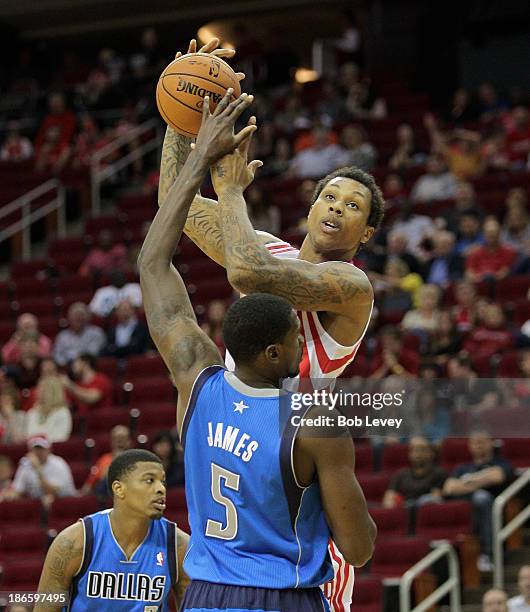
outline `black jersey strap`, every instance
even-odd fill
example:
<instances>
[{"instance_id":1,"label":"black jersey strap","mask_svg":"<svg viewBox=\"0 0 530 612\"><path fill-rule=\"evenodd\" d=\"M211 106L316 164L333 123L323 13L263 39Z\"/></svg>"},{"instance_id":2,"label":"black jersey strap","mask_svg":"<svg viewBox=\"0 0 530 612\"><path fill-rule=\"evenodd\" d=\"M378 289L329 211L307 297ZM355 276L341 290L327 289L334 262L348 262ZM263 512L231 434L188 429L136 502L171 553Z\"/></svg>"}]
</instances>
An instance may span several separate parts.
<instances>
[{"instance_id":1,"label":"black jersey strap","mask_svg":"<svg viewBox=\"0 0 530 612\"><path fill-rule=\"evenodd\" d=\"M168 520L167 535L167 555L170 577L170 584L172 588L178 583L178 563L177 540L177 524Z\"/></svg>"}]
</instances>

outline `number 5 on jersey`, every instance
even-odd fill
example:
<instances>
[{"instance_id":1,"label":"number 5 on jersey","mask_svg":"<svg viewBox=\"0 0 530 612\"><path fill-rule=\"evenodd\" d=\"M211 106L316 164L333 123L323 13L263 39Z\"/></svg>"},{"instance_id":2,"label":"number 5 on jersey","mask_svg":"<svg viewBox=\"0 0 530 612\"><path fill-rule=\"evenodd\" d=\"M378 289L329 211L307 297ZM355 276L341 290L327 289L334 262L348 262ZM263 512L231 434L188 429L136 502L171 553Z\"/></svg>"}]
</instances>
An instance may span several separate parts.
<instances>
[{"instance_id":1,"label":"number 5 on jersey","mask_svg":"<svg viewBox=\"0 0 530 612\"><path fill-rule=\"evenodd\" d=\"M214 520L208 518L206 529L206 535L212 537L227 540L232 540L237 536L238 526L238 519L236 507L231 500L222 494L221 487L221 480L223 480L225 487L234 491L239 491L239 485L240 475L232 472L212 462L211 465L211 493L214 500L225 508L226 516L226 525Z\"/></svg>"}]
</instances>

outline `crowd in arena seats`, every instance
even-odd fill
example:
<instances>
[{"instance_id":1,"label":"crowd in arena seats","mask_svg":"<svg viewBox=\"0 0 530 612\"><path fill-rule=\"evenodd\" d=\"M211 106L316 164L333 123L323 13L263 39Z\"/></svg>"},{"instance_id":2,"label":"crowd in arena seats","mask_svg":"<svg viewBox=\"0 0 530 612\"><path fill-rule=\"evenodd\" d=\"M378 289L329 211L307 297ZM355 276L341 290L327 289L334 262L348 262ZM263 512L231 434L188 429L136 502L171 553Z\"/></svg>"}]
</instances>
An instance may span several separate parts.
<instances>
[{"instance_id":1,"label":"crowd in arena seats","mask_svg":"<svg viewBox=\"0 0 530 612\"><path fill-rule=\"evenodd\" d=\"M481 569L490 569L491 528L485 520L493 498L513 476L508 454L493 452L489 438L480 452L470 443L470 456L453 464L436 459L448 445L449 437L471 414L496 432L496 423L519 418L530 397L530 309L529 305L530 221L528 209L530 136L527 100L502 94L487 82L473 92L459 88L446 108L430 109L426 97L382 76L368 74L347 56L336 77L304 85L294 82L289 71L292 53L280 55L282 69L271 76L270 68L278 65L276 53L264 53L248 33L236 67L248 71L259 128L252 141L250 155L265 162L246 194L253 226L299 244L305 234L305 219L318 178L338 165L355 164L373 173L387 200L385 225L354 259L371 279L376 295L373 319L356 358L344 375L383 381L389 390L405 381L447 379L454 384L456 412L447 409L435 392L423 395L415 408L421 414L422 428L398 437L381 427L371 444L357 444L359 478L373 511L441 506L460 496L472 505L482 546ZM80 494L83 501L95 494L103 505L108 501L105 474L111 459L130 446L147 445L162 458L170 487L180 488L184 481L182 451L174 437L174 390L147 334L134 261L152 214L159 173L136 164L132 171L146 191L127 208L117 207L130 216L123 222L113 218L107 227L90 218L85 225L92 242L70 253L59 240L49 251L57 260L49 281L63 302L51 315L21 314L3 339L0 387L0 500L22 496L37 497L53 510L53 496ZM154 82L177 49L163 49L153 30L147 30L133 55L102 48L96 64L81 68L72 58L61 66L52 83L39 83L49 111L33 130L11 125L0 152L2 161L31 162L44 172L86 168L94 153L139 122L157 114L153 99ZM219 296L216 283L225 273L207 267L206 259L184 239L176 261L190 291L201 325L223 352L222 322L233 292ZM497 377L520 378L510 401ZM384 458L407 447L409 459L398 466ZM521 569L520 594L529 602L528 570ZM477 471L491 469L495 482L478 480ZM473 391L472 401L459 392L460 382ZM528 453L516 467L529 468ZM360 456L370 457L364 472ZM83 299L68 301L70 291ZM369 463L382 456L382 467ZM529 424L521 421L521 436ZM84 448L86 437L95 445Z\"/></svg>"}]
</instances>

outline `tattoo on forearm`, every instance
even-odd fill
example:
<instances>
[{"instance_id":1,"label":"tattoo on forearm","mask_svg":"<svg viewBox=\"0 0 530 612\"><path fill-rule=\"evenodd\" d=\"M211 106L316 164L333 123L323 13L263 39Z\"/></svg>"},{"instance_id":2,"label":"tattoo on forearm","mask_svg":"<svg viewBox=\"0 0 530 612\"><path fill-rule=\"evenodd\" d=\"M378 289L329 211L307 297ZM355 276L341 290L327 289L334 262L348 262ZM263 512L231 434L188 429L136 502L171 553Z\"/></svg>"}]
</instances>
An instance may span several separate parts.
<instances>
[{"instance_id":1,"label":"tattoo on forearm","mask_svg":"<svg viewBox=\"0 0 530 612\"><path fill-rule=\"evenodd\" d=\"M196 197L189 211L185 227L185 232L208 256L222 264L224 262L223 247L223 239L222 232L219 221L219 205L200 197Z\"/></svg>"},{"instance_id":2,"label":"tattoo on forearm","mask_svg":"<svg viewBox=\"0 0 530 612\"><path fill-rule=\"evenodd\" d=\"M179 134L172 129L168 127L165 136L161 156L160 175L158 197L159 206L163 203L172 185L176 179L184 164L191 150L190 146L191 140Z\"/></svg>"}]
</instances>

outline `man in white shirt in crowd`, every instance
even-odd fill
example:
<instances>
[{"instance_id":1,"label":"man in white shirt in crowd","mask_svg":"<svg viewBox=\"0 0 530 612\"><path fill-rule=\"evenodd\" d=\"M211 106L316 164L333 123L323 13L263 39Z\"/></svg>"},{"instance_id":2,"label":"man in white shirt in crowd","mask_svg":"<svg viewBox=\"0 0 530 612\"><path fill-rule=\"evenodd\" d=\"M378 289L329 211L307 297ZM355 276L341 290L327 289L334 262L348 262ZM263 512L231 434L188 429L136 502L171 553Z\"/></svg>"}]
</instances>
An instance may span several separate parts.
<instances>
[{"instance_id":1,"label":"man in white shirt in crowd","mask_svg":"<svg viewBox=\"0 0 530 612\"><path fill-rule=\"evenodd\" d=\"M508 600L508 608L509 612L530 612L530 565L528 564L521 567L518 574L518 585L520 594Z\"/></svg>"},{"instance_id":2,"label":"man in white shirt in crowd","mask_svg":"<svg viewBox=\"0 0 530 612\"><path fill-rule=\"evenodd\" d=\"M329 142L329 130L323 126L318 126L312 129L313 142L312 146L297 153L293 159L289 170L289 174L294 177L303 178L319 178L324 175L341 166L344 159L345 150L341 146Z\"/></svg>"},{"instance_id":3,"label":"man in white shirt in crowd","mask_svg":"<svg viewBox=\"0 0 530 612\"><path fill-rule=\"evenodd\" d=\"M44 507L48 508L56 497L76 495L76 491L71 471L65 460L51 453L51 443L45 435L38 434L28 439L28 452L20 461L10 490L5 494L4 499L14 499L22 497L27 497L35 499L41 499Z\"/></svg>"},{"instance_id":4,"label":"man in white shirt in crowd","mask_svg":"<svg viewBox=\"0 0 530 612\"><path fill-rule=\"evenodd\" d=\"M483 595L482 604L482 612L508 612L507 601L507 595L503 590L499 589L490 589Z\"/></svg>"},{"instance_id":5,"label":"man in white shirt in crowd","mask_svg":"<svg viewBox=\"0 0 530 612\"><path fill-rule=\"evenodd\" d=\"M106 341L105 333L100 327L93 325L89 325L90 313L87 306L81 302L76 302L69 307L67 316L69 325L68 328L60 332L57 336L53 352L53 356L56 361L61 367L71 362L83 353L88 353L95 356L99 355L105 345Z\"/></svg>"},{"instance_id":6,"label":"man in white shirt in crowd","mask_svg":"<svg viewBox=\"0 0 530 612\"><path fill-rule=\"evenodd\" d=\"M128 283L125 274L120 271L115 271L110 274L110 284L99 288L95 293L89 305L90 311L97 316L106 317L110 316L119 303L125 300L129 300L133 306L139 308L142 304L142 300L141 289L139 283Z\"/></svg>"},{"instance_id":7,"label":"man in white shirt in crowd","mask_svg":"<svg viewBox=\"0 0 530 612\"><path fill-rule=\"evenodd\" d=\"M416 181L411 192L411 199L414 201L420 201L441 200L454 198L456 193L457 181L454 175L449 172L443 159L438 155L431 155L427 161L426 168L427 172Z\"/></svg>"}]
</instances>

